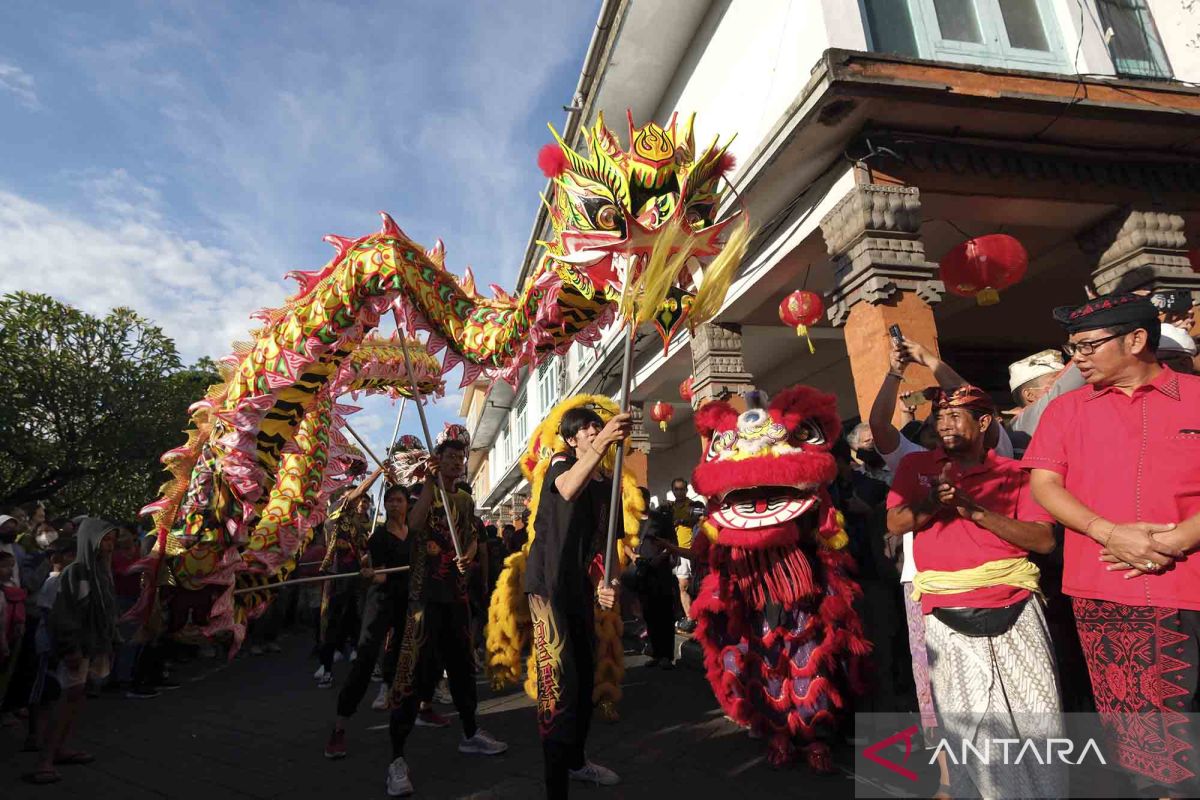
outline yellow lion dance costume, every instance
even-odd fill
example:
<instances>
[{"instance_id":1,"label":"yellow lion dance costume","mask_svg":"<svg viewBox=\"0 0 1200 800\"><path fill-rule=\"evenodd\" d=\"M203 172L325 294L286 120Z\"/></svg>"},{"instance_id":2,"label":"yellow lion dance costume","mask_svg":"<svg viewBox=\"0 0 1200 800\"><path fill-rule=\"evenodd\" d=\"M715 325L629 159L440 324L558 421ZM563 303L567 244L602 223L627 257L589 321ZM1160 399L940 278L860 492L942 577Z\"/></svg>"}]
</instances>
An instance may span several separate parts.
<instances>
[{"instance_id":1,"label":"yellow lion dance costume","mask_svg":"<svg viewBox=\"0 0 1200 800\"><path fill-rule=\"evenodd\" d=\"M526 655L531 637L531 615L524 587L526 561L533 539L542 484L552 456L568 448L558 433L562 416L570 409L590 405L605 422L619 412L617 406L609 397L596 395L577 395L560 402L535 430L521 459L521 469L531 488L530 516L527 530L529 538L524 547L507 558L490 601L487 631L487 673L494 689L519 683L525 671L524 689L530 698L536 699L537 689L533 653ZM606 611L597 607L595 617L597 643L595 682L593 701L602 718L615 722L624 674L621 615L618 608ZM624 535L616 548L621 567L626 565L625 549L621 542L636 548L639 525L644 506L637 482L631 471L625 468L622 477ZM612 474L615 451L611 451L600 464L603 471Z\"/></svg>"}]
</instances>

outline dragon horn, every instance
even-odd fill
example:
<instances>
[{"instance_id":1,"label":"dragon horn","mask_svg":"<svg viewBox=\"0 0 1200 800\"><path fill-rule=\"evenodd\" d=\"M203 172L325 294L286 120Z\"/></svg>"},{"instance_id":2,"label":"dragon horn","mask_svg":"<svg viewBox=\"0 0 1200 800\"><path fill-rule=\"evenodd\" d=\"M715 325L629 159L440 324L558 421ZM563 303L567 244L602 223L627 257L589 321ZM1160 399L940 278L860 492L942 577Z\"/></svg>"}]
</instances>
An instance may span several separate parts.
<instances>
[{"instance_id":1,"label":"dragon horn","mask_svg":"<svg viewBox=\"0 0 1200 800\"><path fill-rule=\"evenodd\" d=\"M400 237L404 235L390 215L386 212L380 210L379 214L382 220L382 224L380 234L392 237Z\"/></svg>"},{"instance_id":2,"label":"dragon horn","mask_svg":"<svg viewBox=\"0 0 1200 800\"><path fill-rule=\"evenodd\" d=\"M349 249L354 243L355 240L345 237L333 234L329 234L323 237L323 240L333 246L337 250L336 258L340 259L344 258Z\"/></svg>"}]
</instances>

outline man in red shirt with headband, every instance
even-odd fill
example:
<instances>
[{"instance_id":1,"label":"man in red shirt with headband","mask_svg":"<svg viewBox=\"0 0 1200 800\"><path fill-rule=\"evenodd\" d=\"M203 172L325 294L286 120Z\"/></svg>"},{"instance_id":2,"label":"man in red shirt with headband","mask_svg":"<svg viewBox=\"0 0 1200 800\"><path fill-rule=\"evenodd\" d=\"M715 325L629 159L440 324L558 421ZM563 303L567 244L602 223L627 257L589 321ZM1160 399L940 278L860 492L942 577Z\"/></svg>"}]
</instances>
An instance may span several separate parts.
<instances>
[{"instance_id":1,"label":"man in red shirt with headband","mask_svg":"<svg viewBox=\"0 0 1200 800\"><path fill-rule=\"evenodd\" d=\"M1036 514L1026 475L1017 462L996 455L984 445L988 430L999 423L991 399L979 388L966 384L949 391L933 390L933 412L941 446L932 451L913 453L901 460L888 497L888 530L893 536L915 531L913 550L916 567L912 598L922 603L933 696L944 735L953 752L962 752L964 740L982 751L998 738L1044 740L1061 736L1060 691L1039 586L1039 570L1028 558L1029 552L1048 553L1056 546L1049 523L1029 520ZM944 790L956 796L1011 797L1060 797L1064 789L1062 770L1029 762L1014 764L950 762L951 785Z\"/></svg>"}]
</instances>

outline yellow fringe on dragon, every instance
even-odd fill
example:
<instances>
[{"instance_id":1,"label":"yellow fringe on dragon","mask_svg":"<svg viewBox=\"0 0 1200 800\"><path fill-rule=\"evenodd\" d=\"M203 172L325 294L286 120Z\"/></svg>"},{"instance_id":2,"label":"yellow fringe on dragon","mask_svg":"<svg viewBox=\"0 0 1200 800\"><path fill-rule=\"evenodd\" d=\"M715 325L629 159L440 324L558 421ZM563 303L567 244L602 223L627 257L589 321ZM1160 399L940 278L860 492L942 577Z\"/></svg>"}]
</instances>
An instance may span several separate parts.
<instances>
[{"instance_id":1,"label":"yellow fringe on dragon","mask_svg":"<svg viewBox=\"0 0 1200 800\"><path fill-rule=\"evenodd\" d=\"M530 645L531 617L524 585L525 566L529 548L533 541L541 488L553 455L568 448L558 432L562 417L570 409L589 405L605 422L619 411L616 405L609 397L597 395L578 395L560 402L535 430L520 461L522 471L531 488L529 539L522 550L507 557L489 605L487 635L487 674L495 689L520 682L523 668L525 673L524 689L531 698L536 698L536 675L532 654L523 655ZM621 617L618 609L604 610L597 608L595 618L597 641L594 700L603 718L617 720L616 703L620 701L624 672ZM644 504L633 473L626 468L622 477L624 543L635 548ZM601 469L611 475L616 451L610 451L601 464ZM624 548L618 545L617 553L621 566L625 565Z\"/></svg>"}]
</instances>

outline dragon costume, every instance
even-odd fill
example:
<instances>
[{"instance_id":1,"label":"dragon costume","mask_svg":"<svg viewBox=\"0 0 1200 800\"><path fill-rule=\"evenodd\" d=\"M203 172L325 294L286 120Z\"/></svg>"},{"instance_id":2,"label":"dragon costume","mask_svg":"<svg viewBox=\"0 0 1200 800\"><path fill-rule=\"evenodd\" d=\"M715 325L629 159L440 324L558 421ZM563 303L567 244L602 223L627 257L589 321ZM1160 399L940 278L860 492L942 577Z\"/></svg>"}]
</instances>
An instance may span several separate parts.
<instances>
[{"instance_id":1,"label":"dragon costume","mask_svg":"<svg viewBox=\"0 0 1200 800\"><path fill-rule=\"evenodd\" d=\"M328 494L348 472L348 452L337 426L350 408L337 403L342 394L358 390L407 394L412 380L419 395L441 391L443 374L461 364L464 387L483 375L515 383L523 370L564 351L574 342L595 343L602 328L620 316L632 324L652 322L667 340L685 321L692 326L711 318L719 310L750 237L744 214L716 221L722 176L734 161L716 139L705 151L696 150L692 122L630 126L626 151L600 118L584 135L589 153L581 156L558 137L540 153L539 164L553 182L548 214L554 233L518 295L479 296L469 269L461 280L447 271L442 242L425 252L384 213L380 232L355 239L330 235L336 255L319 271L289 273L301 287L282 307L257 312L263 327L224 364L224 381L193 407L188 442L162 456L173 478L144 512L153 516L158 536L152 586L172 580L178 589L204 595L187 609L191 628L207 636L230 630L239 642L246 622L265 608L270 592L233 593L235 587L250 588L283 580L324 514ZM428 331L428 342L414 350L413 375L408 375L396 344L367 336L389 309L406 336ZM138 609L150 606L149 591ZM432 357L445 349L440 366Z\"/></svg>"},{"instance_id":2,"label":"dragon costume","mask_svg":"<svg viewBox=\"0 0 1200 800\"><path fill-rule=\"evenodd\" d=\"M691 608L710 683L725 714L767 740L769 762L778 766L792 760L800 749L813 770L829 773L833 768L825 735L831 732L848 690L860 691L860 659L870 650L852 603L860 591L850 575L855 565L844 549L848 539L827 490L837 471L829 448L840 427L834 397L798 385L779 394L767 409L752 409L740 414L724 401L707 404L698 411L696 425L708 444L705 459L693 473L693 487L709 499L704 536L697 536L693 548L710 569Z\"/></svg>"},{"instance_id":3,"label":"dragon costume","mask_svg":"<svg viewBox=\"0 0 1200 800\"><path fill-rule=\"evenodd\" d=\"M534 535L538 501L551 457L567 449L567 445L558 432L563 413L572 408L590 406L605 422L617 413L617 407L608 396L577 395L559 403L535 430L520 461L522 471L531 488L530 519L527 527L530 537L521 550L510 555L505 561L490 602L487 631L487 673L495 689L520 682L524 673L524 689L531 699L537 699L537 673L530 645L531 616L524 584L525 564ZM604 717L615 721L624 673L621 615L618 609L602 610L597 607L595 614L597 645L593 700ZM622 477L624 543L636 548L639 525L644 506L634 475L626 468ZM601 463L601 469L611 475L615 452L611 450ZM621 565L625 563L624 549L618 541L617 552Z\"/></svg>"}]
</instances>

